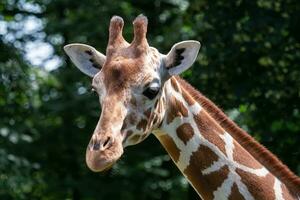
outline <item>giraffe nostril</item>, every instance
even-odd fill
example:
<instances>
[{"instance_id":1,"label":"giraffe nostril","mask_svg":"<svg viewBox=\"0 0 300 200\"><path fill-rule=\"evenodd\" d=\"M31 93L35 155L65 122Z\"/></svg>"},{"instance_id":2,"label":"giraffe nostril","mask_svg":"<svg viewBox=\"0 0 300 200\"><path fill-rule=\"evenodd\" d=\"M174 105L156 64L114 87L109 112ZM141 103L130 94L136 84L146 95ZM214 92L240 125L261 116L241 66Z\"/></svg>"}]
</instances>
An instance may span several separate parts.
<instances>
[{"instance_id":1,"label":"giraffe nostril","mask_svg":"<svg viewBox=\"0 0 300 200\"><path fill-rule=\"evenodd\" d=\"M93 149L95 151L96 151L100 149L100 142L101 141L97 140L94 142Z\"/></svg>"},{"instance_id":2,"label":"giraffe nostril","mask_svg":"<svg viewBox=\"0 0 300 200\"><path fill-rule=\"evenodd\" d=\"M104 150L105 149L108 148L110 146L111 142L111 137L107 137L105 141L104 141L102 146Z\"/></svg>"},{"instance_id":3,"label":"giraffe nostril","mask_svg":"<svg viewBox=\"0 0 300 200\"><path fill-rule=\"evenodd\" d=\"M111 147L113 142L113 138L111 137L107 137L101 140L97 139L94 139L90 142L89 147L91 151L96 151L100 150L102 151Z\"/></svg>"}]
</instances>

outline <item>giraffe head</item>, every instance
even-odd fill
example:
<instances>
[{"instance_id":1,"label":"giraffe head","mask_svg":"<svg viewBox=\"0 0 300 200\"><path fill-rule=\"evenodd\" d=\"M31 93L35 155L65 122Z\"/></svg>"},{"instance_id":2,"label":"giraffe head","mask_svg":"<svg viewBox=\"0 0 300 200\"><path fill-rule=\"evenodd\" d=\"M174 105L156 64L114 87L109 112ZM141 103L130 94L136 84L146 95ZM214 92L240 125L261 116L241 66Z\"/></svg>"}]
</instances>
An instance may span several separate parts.
<instances>
[{"instance_id":1,"label":"giraffe head","mask_svg":"<svg viewBox=\"0 0 300 200\"><path fill-rule=\"evenodd\" d=\"M109 29L109 39L105 55L90 46L82 44L70 44L65 46L64 49L78 69L92 78L92 88L98 94L101 107L101 115L88 146L86 153L86 161L89 168L94 171L101 171L111 166L120 158L123 153L123 149L127 146L136 144L142 141L150 134L152 130L158 128L164 116L163 95L163 90L164 84L172 75L176 75L190 67L195 60L200 47L200 43L196 41L186 41L175 44L167 55L160 54L155 48L149 46L146 38L147 26L147 17L140 15L133 21L134 31L134 36L133 40L130 44L123 39L122 32L124 23L122 18L117 16L112 17Z\"/></svg>"}]
</instances>

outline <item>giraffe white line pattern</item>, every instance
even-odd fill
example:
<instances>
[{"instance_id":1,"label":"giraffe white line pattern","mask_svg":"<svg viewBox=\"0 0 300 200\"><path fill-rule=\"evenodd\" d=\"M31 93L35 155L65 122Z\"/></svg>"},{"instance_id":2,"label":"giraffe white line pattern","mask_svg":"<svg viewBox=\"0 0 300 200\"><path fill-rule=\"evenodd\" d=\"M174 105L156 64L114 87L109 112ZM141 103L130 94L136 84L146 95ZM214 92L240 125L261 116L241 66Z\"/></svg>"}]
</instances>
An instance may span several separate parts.
<instances>
[{"instance_id":1,"label":"giraffe white line pattern","mask_svg":"<svg viewBox=\"0 0 300 200\"><path fill-rule=\"evenodd\" d=\"M202 111L202 107L197 103L190 106L185 102L180 93L174 90L171 90L172 95L186 107L188 111L188 116L186 117L181 116L174 119L171 123L167 124L165 119L164 124L164 131L173 134L169 134L176 145L180 151L180 155L178 160L177 165L183 173L190 163L190 159L193 153L202 145L208 147L220 158L216 161L210 166L200 172L205 175L215 172L221 169L222 167L227 166L229 170L229 174L222 184L217 189L214 193L214 199L227 199L231 192L233 185L236 184L241 195L247 200L254 200L254 198L249 191L247 187L243 182L240 176L236 171L236 169L239 169L257 176L260 177L265 177L269 172L264 166L258 169L254 169L236 162L233 157L233 152L235 147L233 138L229 133L225 132L219 135L225 144L225 154L214 144L204 138L196 124L193 117L194 114L197 114ZM195 134L193 136L186 144L177 137L176 130L180 124L184 123L190 123L191 127L192 127ZM280 184L281 184L277 178L274 185L275 196L276 194L276 199L283 199Z\"/></svg>"},{"instance_id":2,"label":"giraffe white line pattern","mask_svg":"<svg viewBox=\"0 0 300 200\"><path fill-rule=\"evenodd\" d=\"M274 187L275 195L275 200L282 200L284 199L282 195L282 192L281 183L276 177L275 179Z\"/></svg>"}]
</instances>

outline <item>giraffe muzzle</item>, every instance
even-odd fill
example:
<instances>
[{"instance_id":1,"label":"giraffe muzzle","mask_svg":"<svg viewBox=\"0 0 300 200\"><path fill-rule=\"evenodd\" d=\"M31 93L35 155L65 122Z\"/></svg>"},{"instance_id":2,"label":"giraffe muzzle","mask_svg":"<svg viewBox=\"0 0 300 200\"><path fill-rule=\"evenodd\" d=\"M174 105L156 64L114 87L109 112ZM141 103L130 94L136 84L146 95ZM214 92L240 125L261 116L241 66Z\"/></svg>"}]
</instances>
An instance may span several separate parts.
<instances>
[{"instance_id":1,"label":"giraffe muzzle","mask_svg":"<svg viewBox=\"0 0 300 200\"><path fill-rule=\"evenodd\" d=\"M87 165L92 171L97 172L103 171L110 167L120 158L123 153L123 151L122 140L108 136L106 137L96 138L92 138L87 148L86 153L86 161Z\"/></svg>"}]
</instances>

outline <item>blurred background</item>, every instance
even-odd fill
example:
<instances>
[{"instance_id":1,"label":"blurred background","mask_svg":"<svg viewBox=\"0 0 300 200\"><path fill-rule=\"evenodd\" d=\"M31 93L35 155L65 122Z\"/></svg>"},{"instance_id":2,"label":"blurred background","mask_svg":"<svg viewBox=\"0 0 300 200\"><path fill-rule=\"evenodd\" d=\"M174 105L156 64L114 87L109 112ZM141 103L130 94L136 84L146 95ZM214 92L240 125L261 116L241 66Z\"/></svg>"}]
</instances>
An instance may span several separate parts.
<instances>
[{"instance_id":1,"label":"blurred background","mask_svg":"<svg viewBox=\"0 0 300 200\"><path fill-rule=\"evenodd\" d=\"M104 173L92 173L85 164L85 150L100 114L98 98L90 92L90 79L77 70L66 57L62 49L64 45L74 42L86 43L95 47L100 51L105 52L108 36L108 27L110 19L113 15L123 16L125 23L124 36L130 42L132 38L132 20L138 15L142 13L149 18L148 37L149 44L166 54L174 43L188 39L198 40L203 44L197 62L182 76L218 105L235 121L274 153L296 173L300 174L300 31L300 0L240 0L234 1L226 0L150 0L142 1L136 0L126 1L104 0L0 0L0 199L6 200L15 199L33 199L51 200L64 199L85 200L96 199L153 200L157 199L190 200L199 199L169 158L157 140L152 136L139 145L127 148L124 156L111 170Z\"/></svg>"}]
</instances>

